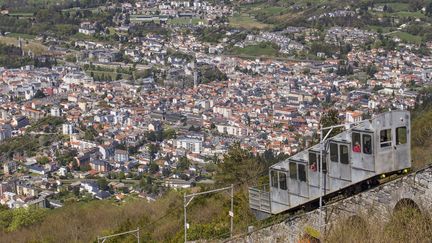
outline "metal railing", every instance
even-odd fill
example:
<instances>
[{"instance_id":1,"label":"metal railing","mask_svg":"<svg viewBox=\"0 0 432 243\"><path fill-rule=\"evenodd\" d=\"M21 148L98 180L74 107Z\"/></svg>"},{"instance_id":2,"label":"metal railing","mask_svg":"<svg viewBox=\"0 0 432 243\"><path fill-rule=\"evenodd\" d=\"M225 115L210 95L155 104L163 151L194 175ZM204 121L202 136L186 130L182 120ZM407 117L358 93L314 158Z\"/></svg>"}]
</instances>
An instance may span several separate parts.
<instances>
[{"instance_id":1,"label":"metal railing","mask_svg":"<svg viewBox=\"0 0 432 243\"><path fill-rule=\"evenodd\" d=\"M253 209L269 213L271 213L271 205L270 192L264 187L261 189L253 187L249 187L249 204L251 209Z\"/></svg>"}]
</instances>

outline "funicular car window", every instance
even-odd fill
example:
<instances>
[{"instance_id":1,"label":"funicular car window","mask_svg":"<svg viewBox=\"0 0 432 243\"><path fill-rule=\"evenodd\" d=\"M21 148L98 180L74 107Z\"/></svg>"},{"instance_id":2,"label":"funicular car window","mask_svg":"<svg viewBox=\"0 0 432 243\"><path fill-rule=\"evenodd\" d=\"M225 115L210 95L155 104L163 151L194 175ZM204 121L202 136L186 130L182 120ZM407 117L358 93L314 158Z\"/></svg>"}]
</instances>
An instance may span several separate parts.
<instances>
[{"instance_id":1,"label":"funicular car window","mask_svg":"<svg viewBox=\"0 0 432 243\"><path fill-rule=\"evenodd\" d=\"M398 127L396 130L396 145L406 144L407 142L407 128L405 127Z\"/></svg>"},{"instance_id":2,"label":"funicular car window","mask_svg":"<svg viewBox=\"0 0 432 243\"><path fill-rule=\"evenodd\" d=\"M298 164L298 170L299 180L305 182L307 181L306 172L305 165L301 164Z\"/></svg>"},{"instance_id":3,"label":"funicular car window","mask_svg":"<svg viewBox=\"0 0 432 243\"><path fill-rule=\"evenodd\" d=\"M338 162L338 145L335 143L330 143L330 158L332 162Z\"/></svg>"},{"instance_id":4,"label":"funicular car window","mask_svg":"<svg viewBox=\"0 0 432 243\"><path fill-rule=\"evenodd\" d=\"M391 129L380 130L380 146L383 147L388 147L392 145L391 130Z\"/></svg>"},{"instance_id":5,"label":"funicular car window","mask_svg":"<svg viewBox=\"0 0 432 243\"><path fill-rule=\"evenodd\" d=\"M317 171L318 165L317 157L320 155L317 155L317 154L313 152L309 152L309 169L313 171Z\"/></svg>"},{"instance_id":6,"label":"funicular car window","mask_svg":"<svg viewBox=\"0 0 432 243\"><path fill-rule=\"evenodd\" d=\"M277 171L271 171L271 186L274 187L278 187L278 180Z\"/></svg>"},{"instance_id":7,"label":"funicular car window","mask_svg":"<svg viewBox=\"0 0 432 243\"><path fill-rule=\"evenodd\" d=\"M287 178L286 173L282 172L279 172L279 188L283 190L287 190Z\"/></svg>"},{"instance_id":8,"label":"funicular car window","mask_svg":"<svg viewBox=\"0 0 432 243\"><path fill-rule=\"evenodd\" d=\"M290 162L289 165L290 177L291 179L295 179L296 181L297 177L297 167L296 163L292 162Z\"/></svg>"},{"instance_id":9,"label":"funicular car window","mask_svg":"<svg viewBox=\"0 0 432 243\"><path fill-rule=\"evenodd\" d=\"M363 153L366 154L372 154L372 136L368 134L363 134Z\"/></svg>"},{"instance_id":10,"label":"funicular car window","mask_svg":"<svg viewBox=\"0 0 432 243\"><path fill-rule=\"evenodd\" d=\"M352 148L353 152L357 153L361 153L362 149L361 148L361 142L360 133L357 133L353 132L352 135Z\"/></svg>"},{"instance_id":11,"label":"funicular car window","mask_svg":"<svg viewBox=\"0 0 432 243\"><path fill-rule=\"evenodd\" d=\"M349 164L349 155L348 146L346 145L340 145L339 149L340 153L340 162L343 164Z\"/></svg>"}]
</instances>

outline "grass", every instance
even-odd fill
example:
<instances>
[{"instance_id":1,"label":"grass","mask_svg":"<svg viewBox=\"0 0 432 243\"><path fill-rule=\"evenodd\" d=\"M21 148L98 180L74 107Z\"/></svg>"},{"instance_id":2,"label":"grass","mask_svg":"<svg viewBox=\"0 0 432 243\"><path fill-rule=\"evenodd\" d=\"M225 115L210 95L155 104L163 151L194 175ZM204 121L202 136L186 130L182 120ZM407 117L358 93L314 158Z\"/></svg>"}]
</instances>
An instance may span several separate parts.
<instances>
[{"instance_id":1,"label":"grass","mask_svg":"<svg viewBox=\"0 0 432 243\"><path fill-rule=\"evenodd\" d=\"M419 18L423 18L426 16L423 13L419 12L399 11L401 12L396 12L389 15L396 17L401 17L405 18L408 17Z\"/></svg>"},{"instance_id":2,"label":"grass","mask_svg":"<svg viewBox=\"0 0 432 243\"><path fill-rule=\"evenodd\" d=\"M383 32L381 33L386 33L390 32L394 29L397 29L394 27L385 27L377 25L369 25L368 24L367 29L377 32L380 30Z\"/></svg>"},{"instance_id":3,"label":"grass","mask_svg":"<svg viewBox=\"0 0 432 243\"><path fill-rule=\"evenodd\" d=\"M21 37L23 39L31 40L35 38L37 36L28 34L20 33L10 33L6 36L9 37L13 37L17 38Z\"/></svg>"},{"instance_id":4,"label":"grass","mask_svg":"<svg viewBox=\"0 0 432 243\"><path fill-rule=\"evenodd\" d=\"M114 72L100 71L95 71L97 70L92 71L88 70L87 73L89 76L92 72L93 73L95 78L101 78L102 76L103 75L111 77L111 80L116 80L117 73L118 74L120 74L122 79L130 79L131 77L131 75L127 74Z\"/></svg>"},{"instance_id":5,"label":"grass","mask_svg":"<svg viewBox=\"0 0 432 243\"><path fill-rule=\"evenodd\" d=\"M268 14L275 15L283 13L287 11L287 8L275 6L272 6L268 7L264 5L264 8L259 8L251 11L249 12L255 15L258 14Z\"/></svg>"},{"instance_id":6,"label":"grass","mask_svg":"<svg viewBox=\"0 0 432 243\"><path fill-rule=\"evenodd\" d=\"M416 44L420 44L422 42L422 38L420 36L416 36L405 32L397 31L398 32L391 33L390 36L398 37L399 38L404 42Z\"/></svg>"},{"instance_id":7,"label":"grass","mask_svg":"<svg viewBox=\"0 0 432 243\"><path fill-rule=\"evenodd\" d=\"M397 12L404 11L409 11L409 7L410 8L408 3L398 3L394 2L396 3L386 3L386 5L392 9Z\"/></svg>"},{"instance_id":8,"label":"grass","mask_svg":"<svg viewBox=\"0 0 432 243\"><path fill-rule=\"evenodd\" d=\"M22 12L17 12L13 13L9 13L10 16L21 17L31 17L35 14L34 13Z\"/></svg>"},{"instance_id":9,"label":"grass","mask_svg":"<svg viewBox=\"0 0 432 243\"><path fill-rule=\"evenodd\" d=\"M377 215L370 214L364 215L357 215L341 219L332 227L330 229L326 236L325 242L332 242L336 243L349 242L369 242L373 243L377 242L429 242L432 237L432 232L430 223L432 219L429 212L420 212L416 209L412 208L407 205L401 209L390 212L384 218Z\"/></svg>"},{"instance_id":10,"label":"grass","mask_svg":"<svg viewBox=\"0 0 432 243\"><path fill-rule=\"evenodd\" d=\"M253 29L267 29L272 27L272 25L268 24L262 23L258 21L249 15L245 14L241 14L243 15L234 15L233 17L229 17L229 23L230 27L250 30Z\"/></svg>"},{"instance_id":11,"label":"grass","mask_svg":"<svg viewBox=\"0 0 432 243\"><path fill-rule=\"evenodd\" d=\"M48 48L37 41L25 38L26 36L16 34L16 35L20 36L24 39L23 43L24 45L24 49L26 52L30 50L36 55L47 54L48 52ZM1 36L0 39L0 43L10 45L18 46L18 38L16 37L11 37L14 35L11 35L7 36ZM31 36L27 36L28 37L30 37Z\"/></svg>"},{"instance_id":12,"label":"grass","mask_svg":"<svg viewBox=\"0 0 432 243\"><path fill-rule=\"evenodd\" d=\"M241 56L258 57L264 56L265 57L274 57L278 56L279 52L273 45L266 45L259 44L255 45L250 45L243 48L237 47L233 47L229 52L229 54Z\"/></svg>"}]
</instances>

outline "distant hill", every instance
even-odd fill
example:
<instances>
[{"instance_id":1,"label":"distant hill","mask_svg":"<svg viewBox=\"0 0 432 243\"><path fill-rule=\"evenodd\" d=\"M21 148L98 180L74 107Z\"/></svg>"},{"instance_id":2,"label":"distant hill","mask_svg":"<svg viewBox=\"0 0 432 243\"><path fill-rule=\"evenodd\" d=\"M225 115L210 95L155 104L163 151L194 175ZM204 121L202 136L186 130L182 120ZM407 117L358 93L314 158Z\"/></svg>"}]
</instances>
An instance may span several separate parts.
<instances>
[{"instance_id":1,"label":"distant hill","mask_svg":"<svg viewBox=\"0 0 432 243\"><path fill-rule=\"evenodd\" d=\"M432 22L432 4L424 0L415 0L411 1L405 0L346 1L340 0L315 0L303 1L299 0L283 1L276 0L274 1L255 1L250 3L240 2L236 2L236 14L230 18L230 25L235 28L255 29L281 30L289 26L293 26L312 27L320 29L335 26L341 26L354 27L382 32L381 33L399 37L403 41L417 43L420 41L428 41L432 39L432 35L427 33L432 30L430 25Z\"/></svg>"}]
</instances>

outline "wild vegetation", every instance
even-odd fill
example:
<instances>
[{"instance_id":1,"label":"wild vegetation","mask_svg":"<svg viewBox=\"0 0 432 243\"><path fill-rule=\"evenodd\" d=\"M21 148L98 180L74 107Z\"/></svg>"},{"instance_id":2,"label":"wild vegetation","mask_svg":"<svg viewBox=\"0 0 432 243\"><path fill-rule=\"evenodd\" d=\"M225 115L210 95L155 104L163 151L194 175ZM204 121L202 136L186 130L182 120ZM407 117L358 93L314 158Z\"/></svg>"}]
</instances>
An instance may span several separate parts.
<instances>
[{"instance_id":1,"label":"wild vegetation","mask_svg":"<svg viewBox=\"0 0 432 243\"><path fill-rule=\"evenodd\" d=\"M404 206L389 213L388 213L384 219L373 214L353 216L349 218L342 219L338 222L329 231L325 241L334 243L351 242L429 242L432 238L432 230L431 225L432 219L430 212L424 211L410 205L404 205Z\"/></svg>"},{"instance_id":2,"label":"wild vegetation","mask_svg":"<svg viewBox=\"0 0 432 243\"><path fill-rule=\"evenodd\" d=\"M420 168L426 164L432 163L432 155L430 152L432 148L432 142L431 138L432 134L432 88L427 88L422 90L415 109L412 113L412 135L411 133L412 141L412 152L413 166L416 168Z\"/></svg>"}]
</instances>

